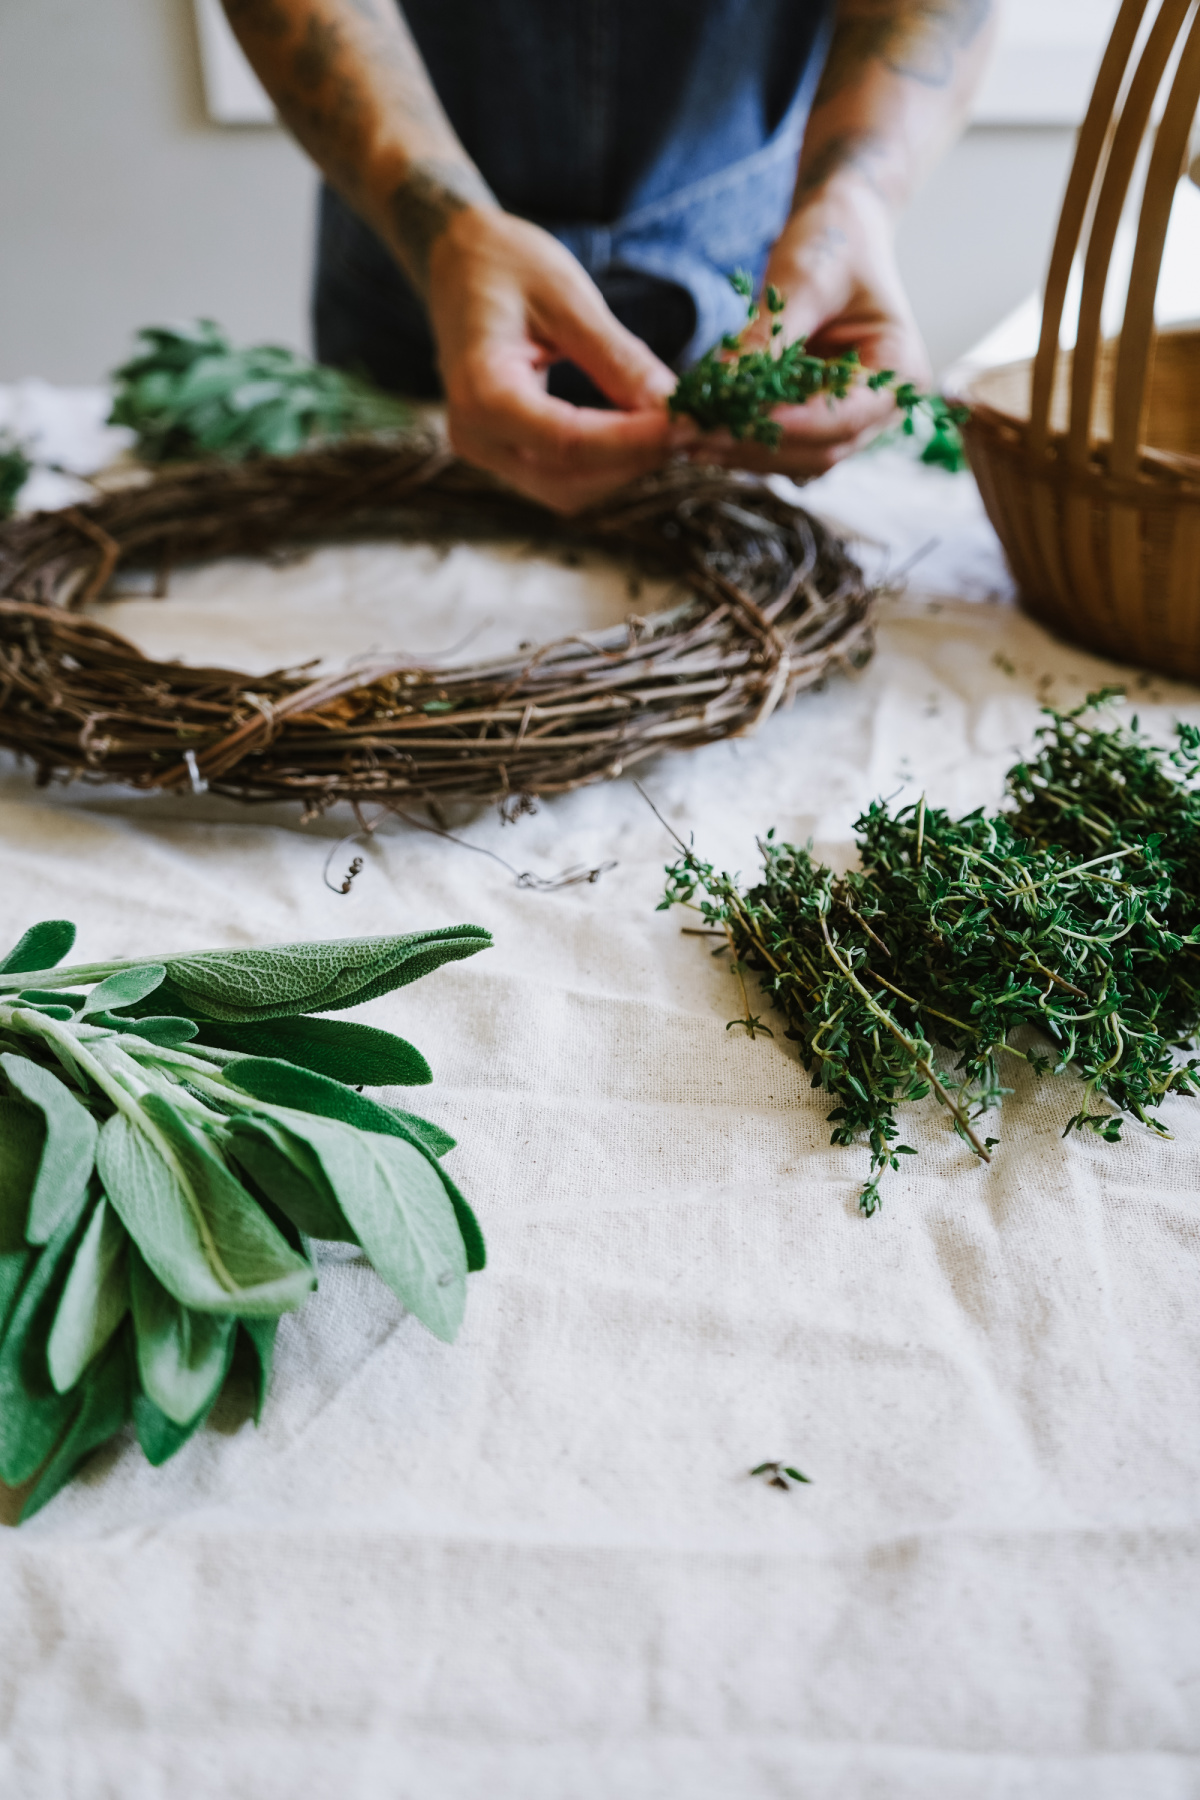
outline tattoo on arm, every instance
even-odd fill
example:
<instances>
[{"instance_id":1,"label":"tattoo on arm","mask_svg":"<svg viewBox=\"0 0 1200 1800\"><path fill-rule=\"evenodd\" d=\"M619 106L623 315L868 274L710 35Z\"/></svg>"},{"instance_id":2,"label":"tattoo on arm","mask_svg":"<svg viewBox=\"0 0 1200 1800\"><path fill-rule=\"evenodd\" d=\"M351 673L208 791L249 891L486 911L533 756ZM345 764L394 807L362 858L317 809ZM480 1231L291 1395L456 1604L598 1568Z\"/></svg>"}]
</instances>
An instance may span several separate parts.
<instances>
[{"instance_id":1,"label":"tattoo on arm","mask_svg":"<svg viewBox=\"0 0 1200 1800\"><path fill-rule=\"evenodd\" d=\"M878 134L863 130L837 132L825 140L818 149L805 159L799 172L792 204L794 208L827 183L834 174L845 169L855 169L872 187L877 186L875 177L879 163L886 158L886 143Z\"/></svg>"},{"instance_id":2,"label":"tattoo on arm","mask_svg":"<svg viewBox=\"0 0 1200 1800\"><path fill-rule=\"evenodd\" d=\"M388 210L396 237L408 258L411 271L422 288L427 284L431 249L453 216L470 205L495 203L487 185L471 164L432 159L412 162L403 179L389 197Z\"/></svg>"},{"instance_id":3,"label":"tattoo on arm","mask_svg":"<svg viewBox=\"0 0 1200 1800\"><path fill-rule=\"evenodd\" d=\"M889 71L933 88L948 87L953 79L956 52L966 48L976 37L992 12L992 0L842 0L827 60L814 103L814 111L860 79L870 62L881 61Z\"/></svg>"},{"instance_id":4,"label":"tattoo on arm","mask_svg":"<svg viewBox=\"0 0 1200 1800\"><path fill-rule=\"evenodd\" d=\"M454 214L470 204L494 203L489 188L455 139L395 0L223 0L230 20L251 53L287 124L350 201L398 249L418 285L425 286L431 247ZM397 154L384 180L393 183L397 164L405 171L397 186L376 185L368 173L380 135L396 124L404 128L396 134Z\"/></svg>"}]
</instances>

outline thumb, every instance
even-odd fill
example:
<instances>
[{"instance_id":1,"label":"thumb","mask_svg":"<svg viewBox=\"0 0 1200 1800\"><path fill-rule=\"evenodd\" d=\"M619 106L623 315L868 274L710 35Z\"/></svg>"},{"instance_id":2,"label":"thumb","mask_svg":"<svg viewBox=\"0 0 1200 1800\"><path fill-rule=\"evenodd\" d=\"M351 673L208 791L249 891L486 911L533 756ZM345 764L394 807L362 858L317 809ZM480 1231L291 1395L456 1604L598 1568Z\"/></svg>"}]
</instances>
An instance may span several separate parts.
<instances>
[{"instance_id":1,"label":"thumb","mask_svg":"<svg viewBox=\"0 0 1200 1800\"><path fill-rule=\"evenodd\" d=\"M553 346L582 370L614 405L624 410L641 410L659 406L675 389L678 377L633 333L625 327L609 309L599 291L589 282L586 289L581 283L570 295L540 308Z\"/></svg>"}]
</instances>

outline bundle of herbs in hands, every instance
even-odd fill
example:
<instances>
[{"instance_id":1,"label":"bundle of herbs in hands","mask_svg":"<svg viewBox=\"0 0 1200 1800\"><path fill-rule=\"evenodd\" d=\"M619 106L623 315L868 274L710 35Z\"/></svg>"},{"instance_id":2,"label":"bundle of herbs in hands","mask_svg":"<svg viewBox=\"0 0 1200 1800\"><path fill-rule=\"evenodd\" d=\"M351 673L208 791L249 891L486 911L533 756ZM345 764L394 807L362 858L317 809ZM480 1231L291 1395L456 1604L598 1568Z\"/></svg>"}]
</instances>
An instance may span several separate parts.
<instances>
[{"instance_id":1,"label":"bundle of herbs in hands","mask_svg":"<svg viewBox=\"0 0 1200 1800\"><path fill-rule=\"evenodd\" d=\"M360 1087L427 1084L431 1070L414 1046L376 1027L311 1016L372 999L490 945L488 932L467 924L403 936L208 952L60 968L76 934L70 922L50 921L32 927L0 965L0 1479L12 1487L34 1481L21 1517L43 1507L87 1455L131 1422L150 1463L163 1463L198 1429L222 1389L238 1346L255 1371L258 1415L267 1390L279 1316L302 1305L317 1283L309 1237L357 1243L399 1300L437 1336L452 1341L464 1312L467 1272L484 1267L484 1243L471 1210L440 1164L455 1141L433 1123L365 1096Z\"/></svg>"},{"instance_id":2,"label":"bundle of herbs in hands","mask_svg":"<svg viewBox=\"0 0 1200 1800\"><path fill-rule=\"evenodd\" d=\"M933 1093L948 1111L954 1128L986 1162L999 1139L980 1136L976 1126L1005 1096L1001 1058L1024 1062L1036 1076L1073 1072L1083 1083L1082 1101L1065 1126L1118 1142L1125 1114L1169 1137L1153 1113L1167 1095L1197 1092L1200 1061L1185 1054L1200 1030L1200 729L1180 724L1170 751L1096 714L1115 691L1104 691L1070 714L1050 711L1034 757L1009 771L1007 810L955 819L921 801L892 810L878 801L854 825L862 867L839 876L803 848L762 840L763 878L749 889L687 850L670 869L665 905L697 902L709 928L725 936L747 1007L741 1023L751 1034L771 1031L749 1008L744 977L753 971L783 1019L813 1083L831 1094L834 1144L868 1143L871 1168L859 1202L867 1215L879 1207L881 1177L914 1149L899 1141L898 1107Z\"/></svg>"},{"instance_id":3,"label":"bundle of herbs in hands","mask_svg":"<svg viewBox=\"0 0 1200 1800\"><path fill-rule=\"evenodd\" d=\"M770 415L780 405L802 405L822 394L829 400L845 399L863 378L871 391L893 389L905 436L916 436L920 417L926 432L920 460L956 472L966 467L960 428L967 412L939 395L923 395L912 383L898 382L894 370L865 372L856 348L829 359L809 353L802 337L776 351L772 344L784 329L778 316L786 308L786 295L769 285L764 296L773 320L771 328L772 346L759 350L743 350L740 335L729 333L683 374L667 405L674 416L691 416L705 432L726 429L737 442L749 439L773 451L782 442L782 427ZM747 323L752 325L759 316L750 276L740 270L730 278L732 286L747 300Z\"/></svg>"}]
</instances>

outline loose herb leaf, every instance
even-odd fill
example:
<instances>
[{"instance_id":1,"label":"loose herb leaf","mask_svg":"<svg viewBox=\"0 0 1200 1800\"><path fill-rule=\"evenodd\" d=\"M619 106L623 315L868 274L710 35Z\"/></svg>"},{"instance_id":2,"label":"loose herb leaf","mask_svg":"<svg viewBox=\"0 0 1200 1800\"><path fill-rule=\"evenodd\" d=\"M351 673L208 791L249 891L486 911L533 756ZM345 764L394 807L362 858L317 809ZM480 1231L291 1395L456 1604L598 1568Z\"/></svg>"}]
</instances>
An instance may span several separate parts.
<instances>
[{"instance_id":1,"label":"loose herb leaf","mask_svg":"<svg viewBox=\"0 0 1200 1800\"><path fill-rule=\"evenodd\" d=\"M0 432L0 520L9 517L14 510L18 496L33 468L33 464L23 445L6 432Z\"/></svg>"},{"instance_id":2,"label":"loose herb leaf","mask_svg":"<svg viewBox=\"0 0 1200 1800\"><path fill-rule=\"evenodd\" d=\"M383 995L429 973L446 962L469 956L491 946L491 935L477 926L464 925L399 936L281 946L257 950L214 951L167 959L168 978L162 998L169 997L176 1010L195 1017L231 1021L271 1020L299 1014L346 1008Z\"/></svg>"},{"instance_id":3,"label":"loose herb leaf","mask_svg":"<svg viewBox=\"0 0 1200 1800\"><path fill-rule=\"evenodd\" d=\"M202 1425L207 1415L203 1411L185 1426L179 1426L169 1419L139 1387L132 1400L132 1417L139 1444L148 1462L155 1467L160 1466L177 1453Z\"/></svg>"},{"instance_id":4,"label":"loose herb leaf","mask_svg":"<svg viewBox=\"0 0 1200 1800\"><path fill-rule=\"evenodd\" d=\"M419 1116L400 1108L384 1106L380 1102L381 1109L389 1115L395 1123L404 1128L409 1139L440 1159L456 1146L456 1140L441 1127Z\"/></svg>"},{"instance_id":5,"label":"loose herb leaf","mask_svg":"<svg viewBox=\"0 0 1200 1800\"><path fill-rule=\"evenodd\" d=\"M95 1120L63 1082L49 1070L14 1053L0 1054L0 1066L11 1085L42 1114L45 1124L45 1140L29 1205L26 1235L31 1244L47 1243L63 1221L76 1217L83 1206L96 1152L97 1128Z\"/></svg>"},{"instance_id":6,"label":"loose herb leaf","mask_svg":"<svg viewBox=\"0 0 1200 1800\"><path fill-rule=\"evenodd\" d=\"M60 1395L51 1384L46 1356L47 1338L56 1307L57 1289L75 1252L76 1230L74 1223L65 1223L38 1256L20 1292L0 1346L0 1480L15 1487L29 1480L50 1454L78 1404L77 1395Z\"/></svg>"},{"instance_id":7,"label":"loose herb leaf","mask_svg":"<svg viewBox=\"0 0 1200 1800\"><path fill-rule=\"evenodd\" d=\"M456 1334L465 1307L466 1255L456 1216L435 1166L403 1140L357 1130L333 1120L317 1120L297 1112L293 1129L313 1147L348 1219L377 1272L407 1308L435 1334L450 1343Z\"/></svg>"},{"instance_id":8,"label":"loose herb leaf","mask_svg":"<svg viewBox=\"0 0 1200 1800\"><path fill-rule=\"evenodd\" d=\"M131 1261L131 1285L138 1368L142 1390L167 1419L177 1426L186 1426L211 1407L223 1384L233 1352L236 1319L193 1310L179 1304L150 1271L142 1257L134 1252Z\"/></svg>"},{"instance_id":9,"label":"loose herb leaf","mask_svg":"<svg viewBox=\"0 0 1200 1800\"><path fill-rule=\"evenodd\" d=\"M179 1017L150 1015L142 1017L127 1017L103 1011L89 1014L89 1023L120 1033L129 1033L150 1043L161 1045L177 1045L189 1042L197 1037L199 1028L194 1020Z\"/></svg>"},{"instance_id":10,"label":"loose herb leaf","mask_svg":"<svg viewBox=\"0 0 1200 1800\"><path fill-rule=\"evenodd\" d=\"M46 1134L43 1120L35 1108L15 1097L0 1096L0 1256L24 1250L30 1203L42 1158Z\"/></svg>"},{"instance_id":11,"label":"loose herb leaf","mask_svg":"<svg viewBox=\"0 0 1200 1800\"><path fill-rule=\"evenodd\" d=\"M290 1247L225 1166L195 1141L165 1100L151 1094L145 1107L157 1100L155 1124L164 1125L171 1150L165 1154L158 1134L152 1136L122 1113L113 1115L100 1132L97 1164L107 1195L147 1263L170 1293L185 1306L221 1314L273 1314L299 1306L315 1284L310 1268Z\"/></svg>"},{"instance_id":12,"label":"loose herb leaf","mask_svg":"<svg viewBox=\"0 0 1200 1800\"><path fill-rule=\"evenodd\" d=\"M473 1210L444 1170L439 1168L438 1172L445 1191L452 1205L463 1241L469 1274L480 1271L486 1266L486 1249L484 1237Z\"/></svg>"},{"instance_id":13,"label":"loose herb leaf","mask_svg":"<svg viewBox=\"0 0 1200 1800\"><path fill-rule=\"evenodd\" d=\"M253 1349L257 1370L255 1386L256 1401L254 1419L259 1423L270 1385L273 1371L275 1341L278 1329L278 1319L243 1319L240 1324Z\"/></svg>"},{"instance_id":14,"label":"loose herb leaf","mask_svg":"<svg viewBox=\"0 0 1200 1800\"><path fill-rule=\"evenodd\" d=\"M454 1140L430 1122L373 1101L336 1082L271 1059L248 1059L229 1065L227 1080L271 1105L300 1108L320 1116L340 1120L365 1131L394 1136L412 1145L433 1164L458 1219L468 1259L469 1273L484 1268L486 1256L482 1234L473 1212L436 1160L454 1146ZM285 1200L278 1201L307 1230Z\"/></svg>"},{"instance_id":15,"label":"loose herb leaf","mask_svg":"<svg viewBox=\"0 0 1200 1800\"><path fill-rule=\"evenodd\" d=\"M392 1033L357 1023L298 1015L251 1023L220 1025L204 1021L200 1042L259 1058L280 1059L351 1086L398 1086L423 1085L433 1081L428 1063L416 1048Z\"/></svg>"},{"instance_id":16,"label":"loose herb leaf","mask_svg":"<svg viewBox=\"0 0 1200 1800\"><path fill-rule=\"evenodd\" d=\"M318 1239L357 1242L317 1157L308 1145L271 1119L250 1114L233 1122L229 1142L230 1154L269 1199L303 1232Z\"/></svg>"},{"instance_id":17,"label":"loose herb leaf","mask_svg":"<svg viewBox=\"0 0 1200 1800\"><path fill-rule=\"evenodd\" d=\"M96 985L88 996L81 1011L81 1017L96 1012L102 1013L135 1005L160 986L166 975L165 964L147 964L122 969Z\"/></svg>"},{"instance_id":18,"label":"loose herb leaf","mask_svg":"<svg viewBox=\"0 0 1200 1800\"><path fill-rule=\"evenodd\" d=\"M17 944L0 963L0 974L16 974L55 967L73 946L77 929L71 922L63 920L48 920L30 927L23 935Z\"/></svg>"},{"instance_id":19,"label":"loose herb leaf","mask_svg":"<svg viewBox=\"0 0 1200 1800\"><path fill-rule=\"evenodd\" d=\"M18 1297L38 1255L33 1249L24 1248L18 1250L0 1251L0 1343L2 1343Z\"/></svg>"},{"instance_id":20,"label":"loose herb leaf","mask_svg":"<svg viewBox=\"0 0 1200 1800\"><path fill-rule=\"evenodd\" d=\"M65 1485L85 1458L123 1428L130 1411L131 1377L128 1352L124 1334L120 1334L83 1385L81 1399L75 1399L77 1410L65 1436L44 1468L35 1486L25 1502L20 1516L23 1521L34 1515Z\"/></svg>"},{"instance_id":21,"label":"loose herb leaf","mask_svg":"<svg viewBox=\"0 0 1200 1800\"><path fill-rule=\"evenodd\" d=\"M89 1220L70 1269L56 1311L47 1346L48 1369L52 1385L60 1394L72 1389L109 1340L129 1307L128 1237L107 1199L101 1197Z\"/></svg>"}]
</instances>

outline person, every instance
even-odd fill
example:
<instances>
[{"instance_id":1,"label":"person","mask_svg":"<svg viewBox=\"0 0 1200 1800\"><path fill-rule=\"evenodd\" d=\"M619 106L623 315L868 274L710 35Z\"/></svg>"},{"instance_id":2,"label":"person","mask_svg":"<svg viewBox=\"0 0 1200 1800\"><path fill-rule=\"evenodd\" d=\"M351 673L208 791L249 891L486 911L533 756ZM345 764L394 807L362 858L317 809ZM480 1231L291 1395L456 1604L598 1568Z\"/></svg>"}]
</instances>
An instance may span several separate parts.
<instances>
[{"instance_id":1,"label":"person","mask_svg":"<svg viewBox=\"0 0 1200 1800\"><path fill-rule=\"evenodd\" d=\"M824 356L857 345L865 365L927 383L928 361L896 264L896 220L916 185L962 124L995 24L989 0L407 0L223 0L232 27L287 125L324 172L314 303L317 356L416 395L444 393L450 441L461 456L552 508L571 513L681 453L732 466L776 469L801 479L823 472L883 427L894 403L862 386L841 402L779 409L782 440L774 452L672 419L664 403L680 368L745 319L727 276L740 265L786 294L783 343L802 335ZM766 319L746 331L746 343L765 342Z\"/></svg>"}]
</instances>

